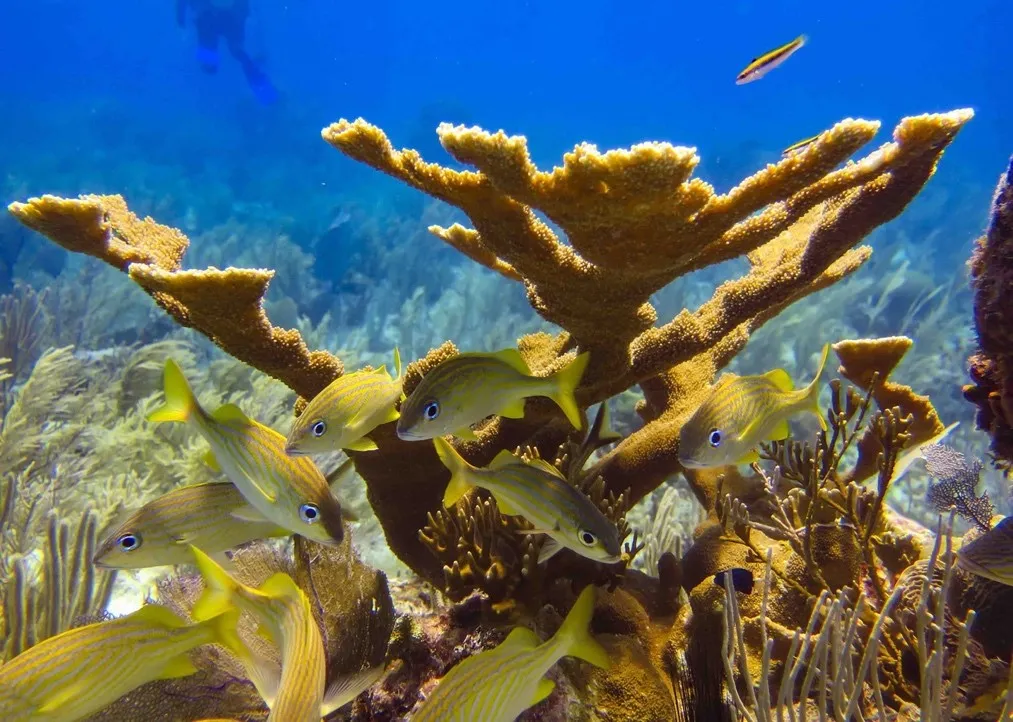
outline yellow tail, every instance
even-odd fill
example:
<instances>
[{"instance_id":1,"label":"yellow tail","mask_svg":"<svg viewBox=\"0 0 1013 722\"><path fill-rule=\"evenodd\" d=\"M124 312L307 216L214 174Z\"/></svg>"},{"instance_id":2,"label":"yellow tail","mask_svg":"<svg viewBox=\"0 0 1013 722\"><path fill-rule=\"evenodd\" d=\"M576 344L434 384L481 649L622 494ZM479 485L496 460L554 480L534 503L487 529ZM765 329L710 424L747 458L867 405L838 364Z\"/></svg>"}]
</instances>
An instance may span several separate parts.
<instances>
[{"instance_id":1,"label":"yellow tail","mask_svg":"<svg viewBox=\"0 0 1013 722\"><path fill-rule=\"evenodd\" d=\"M186 422L195 410L200 408L182 371L176 362L167 358L164 373L164 385L165 401L163 405L150 413L147 418L150 422Z\"/></svg>"},{"instance_id":2,"label":"yellow tail","mask_svg":"<svg viewBox=\"0 0 1013 722\"><path fill-rule=\"evenodd\" d=\"M191 550L195 558L195 562L205 582L205 589L201 597L194 605L192 612L193 618L198 621L204 621L223 614L234 608L232 597L238 588L238 583L229 576L225 570L201 550L191 545Z\"/></svg>"},{"instance_id":3,"label":"yellow tail","mask_svg":"<svg viewBox=\"0 0 1013 722\"><path fill-rule=\"evenodd\" d=\"M583 428L583 416L578 406L574 395L590 359L589 353L585 352L579 355L567 366L558 372L555 377L556 388L550 397L557 403L573 426L579 430Z\"/></svg>"},{"instance_id":4,"label":"yellow tail","mask_svg":"<svg viewBox=\"0 0 1013 722\"><path fill-rule=\"evenodd\" d=\"M436 437L433 441L436 452L442 463L451 473L451 477L444 494L443 502L445 507L451 507L466 493L474 486L469 479L470 474L474 471L474 467L465 460L448 441L441 437Z\"/></svg>"},{"instance_id":5,"label":"yellow tail","mask_svg":"<svg viewBox=\"0 0 1013 722\"><path fill-rule=\"evenodd\" d=\"M821 377L827 362L831 346L830 343L826 343L822 350L822 355L820 363L814 378L807 388L805 396L806 402L806 407L816 415L823 430L827 431L828 428L827 423L819 403L819 398L821 387Z\"/></svg>"},{"instance_id":6,"label":"yellow tail","mask_svg":"<svg viewBox=\"0 0 1013 722\"><path fill-rule=\"evenodd\" d=\"M593 615L595 599L595 587L589 584L581 593L555 636L562 644L563 656L574 656L606 670L610 664L606 650L591 636L589 627Z\"/></svg>"},{"instance_id":7,"label":"yellow tail","mask_svg":"<svg viewBox=\"0 0 1013 722\"><path fill-rule=\"evenodd\" d=\"M248 649L239 636L237 629L241 613L238 608L232 607L226 611L203 622L211 627L215 641L225 647L231 652L241 659L246 658L250 653Z\"/></svg>"}]
</instances>

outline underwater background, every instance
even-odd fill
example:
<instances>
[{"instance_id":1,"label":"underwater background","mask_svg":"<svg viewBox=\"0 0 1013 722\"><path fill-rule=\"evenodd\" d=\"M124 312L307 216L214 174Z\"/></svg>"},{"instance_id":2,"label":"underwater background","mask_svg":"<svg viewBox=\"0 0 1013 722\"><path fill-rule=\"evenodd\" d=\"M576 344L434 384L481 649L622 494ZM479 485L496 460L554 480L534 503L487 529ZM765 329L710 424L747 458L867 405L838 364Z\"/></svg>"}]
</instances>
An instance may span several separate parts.
<instances>
[{"instance_id":1,"label":"underwater background","mask_svg":"<svg viewBox=\"0 0 1013 722\"><path fill-rule=\"evenodd\" d=\"M968 360L978 347L967 259L987 223L996 182L1013 148L1008 51L1013 15L1000 0L817 3L415 2L351 3L251 0L244 46L274 90L257 92L223 44L216 73L204 72L193 26L178 24L174 2L96 3L40 0L6 4L0 26L0 194L5 204L43 195L122 194L134 214L180 230L191 239L184 268L273 268L265 309L275 327L299 329L309 348L331 351L348 370L391 363L395 347L407 365L449 340L464 352L512 348L524 334L560 331L532 310L523 286L468 259L426 229L471 224L464 213L327 147L320 130L341 118L363 118L383 129L395 148L415 148L426 161L465 170L441 145L435 129L443 122L526 136L533 164L547 172L581 141L606 151L652 140L693 147L701 158L694 174L722 193L781 158L784 149L849 117L883 121L870 149L887 141L902 117L971 107L975 114L943 156L935 174L899 217L871 231L872 258L851 275L783 310L754 334L728 367L737 374L758 374L780 366L800 385L813 377L825 342L904 335L914 342L891 378L929 397L943 425L960 422L945 442L971 459L989 460L989 435L975 428L975 406L964 399ZM284 435L291 426L296 393L232 358L194 330L182 329L123 273L85 255L69 253L7 213L0 215L0 294L4 294L0 357L12 359L0 379L6 423L0 453L9 513L0 582L16 583L15 559L46 560L56 517L94 544L123 513L179 485L213 480L198 435L144 422L160 393L164 359L179 359L204 405L230 401ZM394 595L397 614L419 614L414 566L392 551L360 481L335 454L317 460L329 480L339 474L341 502L359 516L351 540L363 562L407 587ZM709 512L677 474L630 510L627 522L643 536L671 527L633 566L651 574L665 548L685 549ZM684 274L650 296L661 320L701 307L720 284L750 269L743 256ZM164 575L163 570L118 572L114 585L41 625L60 632L76 619L134 611ZM885 502L905 517L934 530L940 509L925 499L931 476L918 464L891 488ZM742 86L734 78L753 57L805 33L807 44L767 76ZM613 429L626 436L645 425L635 406L644 396L637 385L610 396ZM394 719L412 708L401 686L384 702L356 702L356 719ZM1003 473L987 462L981 476L997 514L1010 513L1009 491ZM24 633L17 644L5 641L7 658L47 633ZM818 430L814 417L792 421L799 439ZM537 719L566 719L558 705ZM957 518L960 533L975 525Z\"/></svg>"}]
</instances>

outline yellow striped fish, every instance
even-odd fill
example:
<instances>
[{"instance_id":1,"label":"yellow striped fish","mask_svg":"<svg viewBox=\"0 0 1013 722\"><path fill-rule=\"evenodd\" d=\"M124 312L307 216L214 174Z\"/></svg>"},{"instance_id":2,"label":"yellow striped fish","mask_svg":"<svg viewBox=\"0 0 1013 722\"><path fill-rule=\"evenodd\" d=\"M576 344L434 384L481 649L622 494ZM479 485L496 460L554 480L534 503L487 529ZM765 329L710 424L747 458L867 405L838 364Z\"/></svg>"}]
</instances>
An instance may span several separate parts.
<instances>
[{"instance_id":1,"label":"yellow striped fish","mask_svg":"<svg viewBox=\"0 0 1013 722\"><path fill-rule=\"evenodd\" d=\"M1006 517L987 532L963 545L956 553L957 564L964 569L981 577L1007 585L1013 586L1013 517Z\"/></svg>"},{"instance_id":2,"label":"yellow striped fish","mask_svg":"<svg viewBox=\"0 0 1013 722\"><path fill-rule=\"evenodd\" d=\"M823 346L821 361L815 377L807 387L795 391L791 378L785 370L779 368L758 376L728 376L719 381L711 394L681 428L679 442L679 461L685 468L702 468L754 462L759 458L756 448L762 441L786 439L790 433L788 419L803 410L815 413L823 429L828 428L819 406L820 379L828 357L830 344Z\"/></svg>"},{"instance_id":3,"label":"yellow striped fish","mask_svg":"<svg viewBox=\"0 0 1013 722\"><path fill-rule=\"evenodd\" d=\"M195 619L207 618L232 607L248 612L258 621L261 632L277 646L281 654L281 666L256 654L245 646L238 655L250 678L271 710L268 722L315 722L352 700L379 680L383 673L381 666L337 678L325 691L326 662L322 638L305 594L286 573L275 574L258 589L248 587L235 580L207 555L196 547L191 547L193 557L206 583L206 589L192 610Z\"/></svg>"},{"instance_id":4,"label":"yellow striped fish","mask_svg":"<svg viewBox=\"0 0 1013 722\"><path fill-rule=\"evenodd\" d=\"M556 684L544 676L562 657L574 656L601 668L609 668L607 652L589 633L589 625L593 614L595 594L593 585L583 590L556 634L543 644L536 634L526 627L516 627L499 646L467 658L452 668L441 680L433 693L410 718L414 722L512 722L525 710L543 700L551 694Z\"/></svg>"},{"instance_id":5,"label":"yellow striped fish","mask_svg":"<svg viewBox=\"0 0 1013 722\"><path fill-rule=\"evenodd\" d=\"M402 372L399 351L394 349L395 378L391 378L384 365L373 371L359 371L340 376L312 399L297 420L287 438L286 452L291 455L322 453L343 449L362 451L376 450L377 446L367 435L380 425L398 420L399 414L395 407L401 396Z\"/></svg>"},{"instance_id":6,"label":"yellow striped fish","mask_svg":"<svg viewBox=\"0 0 1013 722\"><path fill-rule=\"evenodd\" d=\"M760 56L753 59L737 76L736 83L740 85L757 80L782 63L808 41L806 35L801 35L793 40Z\"/></svg>"},{"instance_id":7,"label":"yellow striped fish","mask_svg":"<svg viewBox=\"0 0 1013 722\"><path fill-rule=\"evenodd\" d=\"M618 530L588 497L567 482L554 467L543 461L526 462L507 451L500 452L487 468L477 468L467 462L448 441L440 437L433 440L438 456L452 474L444 496L444 506L452 506L472 487L483 487L495 497L500 512L507 515L520 515L533 524L534 529L529 532L548 535L540 551L538 562L542 563L563 548L567 548L583 556L599 562L612 563L620 561L621 553Z\"/></svg>"},{"instance_id":8,"label":"yellow striped fish","mask_svg":"<svg viewBox=\"0 0 1013 722\"><path fill-rule=\"evenodd\" d=\"M427 373L409 397L402 404L396 432L401 439L412 441L429 439L449 434L465 439L476 438L470 426L493 414L511 418L523 418L525 397L548 396L558 405L575 428L582 429L583 419L573 394L590 359L587 353L578 355L568 366L549 377L533 377L526 363L515 348L493 353L464 353L449 359Z\"/></svg>"},{"instance_id":9,"label":"yellow striped fish","mask_svg":"<svg viewBox=\"0 0 1013 722\"><path fill-rule=\"evenodd\" d=\"M815 141L821 137L822 133L821 133L799 141L786 148L782 152L782 156L787 157L799 153L810 146Z\"/></svg>"},{"instance_id":10,"label":"yellow striped fish","mask_svg":"<svg viewBox=\"0 0 1013 722\"><path fill-rule=\"evenodd\" d=\"M39 643L0 667L0 717L5 722L70 722L88 717L138 687L154 680L184 677L197 672L187 655L189 651L204 644L219 643L238 653L246 648L235 633L240 612L228 609L197 624L188 624L165 607L148 604L130 615L73 629Z\"/></svg>"},{"instance_id":11,"label":"yellow striped fish","mask_svg":"<svg viewBox=\"0 0 1013 722\"><path fill-rule=\"evenodd\" d=\"M258 539L290 535L289 530L265 519L255 522L259 514L231 482L214 482L186 486L176 489L144 505L108 534L98 547L93 560L95 565L106 568L135 569L157 566L193 563L193 557L188 545L198 546L210 553L218 553Z\"/></svg>"},{"instance_id":12,"label":"yellow striped fish","mask_svg":"<svg viewBox=\"0 0 1013 722\"><path fill-rule=\"evenodd\" d=\"M285 452L285 436L249 418L235 404L226 404L210 415L199 405L178 365L169 358L165 368L165 405L149 414L148 419L154 422L190 422L212 447L207 462L223 471L257 512L256 522L269 521L317 542L335 544L343 539L341 507L324 477L314 463L307 458L289 457Z\"/></svg>"},{"instance_id":13,"label":"yellow striped fish","mask_svg":"<svg viewBox=\"0 0 1013 722\"><path fill-rule=\"evenodd\" d=\"M213 555L259 539L290 535L289 530L265 519L249 504L232 482L213 482L177 488L147 503L106 534L93 557L93 563L99 567L122 569L137 569L163 565L191 564L194 560L188 545L194 545ZM347 458L327 479L332 488L337 488L355 469ZM342 516L349 521L356 521L347 509L342 509Z\"/></svg>"}]
</instances>

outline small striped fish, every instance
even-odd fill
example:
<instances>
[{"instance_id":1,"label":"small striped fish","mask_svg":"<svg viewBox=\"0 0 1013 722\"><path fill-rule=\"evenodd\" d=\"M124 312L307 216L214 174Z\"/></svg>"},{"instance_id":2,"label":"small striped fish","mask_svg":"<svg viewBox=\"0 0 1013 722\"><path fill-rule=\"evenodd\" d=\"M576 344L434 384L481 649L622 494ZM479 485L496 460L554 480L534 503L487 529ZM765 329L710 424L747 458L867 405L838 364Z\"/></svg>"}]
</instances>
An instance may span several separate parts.
<instances>
[{"instance_id":1,"label":"small striped fish","mask_svg":"<svg viewBox=\"0 0 1013 722\"><path fill-rule=\"evenodd\" d=\"M821 137L822 133L804 139L797 142L784 149L782 152L782 157L788 157L801 152L810 146L815 141Z\"/></svg>"},{"instance_id":2,"label":"small striped fish","mask_svg":"<svg viewBox=\"0 0 1013 722\"><path fill-rule=\"evenodd\" d=\"M956 553L957 565L981 577L1007 585L1013 586L1013 517L1006 517L987 532L963 545Z\"/></svg>"},{"instance_id":3,"label":"small striped fish","mask_svg":"<svg viewBox=\"0 0 1013 722\"><path fill-rule=\"evenodd\" d=\"M138 687L153 680L183 677L198 672L187 655L190 650L207 643L219 643L236 652L246 648L235 634L240 612L230 609L191 626L163 606L147 605L127 616L70 630L37 644L0 667L0 717L5 722L70 722L88 717Z\"/></svg>"},{"instance_id":4,"label":"small striped fish","mask_svg":"<svg viewBox=\"0 0 1013 722\"><path fill-rule=\"evenodd\" d=\"M367 435L380 425L396 421L399 415L395 407L401 396L402 380L400 354L394 349L395 378L391 378L384 365L374 371L359 371L340 376L312 399L296 421L287 439L286 452L291 455L322 453L343 449L362 451L376 450L377 446Z\"/></svg>"},{"instance_id":5,"label":"small striped fish","mask_svg":"<svg viewBox=\"0 0 1013 722\"><path fill-rule=\"evenodd\" d=\"M788 418L804 410L815 413L823 429L828 428L819 406L820 379L831 347L825 344L819 367L814 380L804 389L795 390L791 378L784 369L775 369L759 376L726 377L719 381L709 397L684 424L680 432L678 453L680 462L685 468L701 468L750 463L759 458L756 448L761 441L786 439L790 433Z\"/></svg>"},{"instance_id":6,"label":"small striped fish","mask_svg":"<svg viewBox=\"0 0 1013 722\"><path fill-rule=\"evenodd\" d=\"M499 511L507 515L520 515L533 524L534 529L527 533L545 534L549 537L542 546L538 562L543 562L563 548L567 548L583 556L599 562L613 563L621 560L620 540L616 525L609 521L588 497L568 483L555 468L543 461L526 462L507 451L501 452L487 468L477 468L468 463L446 439L439 437L433 440L438 456L451 473L451 478L444 495L444 505L450 507L472 487L483 487L495 497Z\"/></svg>"},{"instance_id":7,"label":"small striped fish","mask_svg":"<svg viewBox=\"0 0 1013 722\"><path fill-rule=\"evenodd\" d=\"M169 358L165 368L165 405L149 414L148 419L155 422L190 422L211 446L208 462L215 468L221 469L258 513L255 521L269 520L295 533L318 542L334 544L343 540L341 507L323 475L309 458L289 457L285 452L285 436L249 418L235 404L226 404L210 415L199 405L178 365Z\"/></svg>"},{"instance_id":8,"label":"small striped fish","mask_svg":"<svg viewBox=\"0 0 1013 722\"><path fill-rule=\"evenodd\" d=\"M177 488L149 502L131 514L105 537L98 547L93 559L95 565L106 568L137 569L163 565L191 564L194 560L188 545L194 545L213 555L255 540L292 534L289 530L265 519L249 504L232 482L213 482ZM336 489L355 469L347 458L327 479L331 487ZM343 508L342 515L348 521L356 520Z\"/></svg>"},{"instance_id":9,"label":"small striped fish","mask_svg":"<svg viewBox=\"0 0 1013 722\"><path fill-rule=\"evenodd\" d=\"M315 722L352 700L375 683L384 674L381 666L336 679L325 692L326 661L322 638L305 594L286 573L278 573L270 578L258 589L247 587L231 577L207 555L195 547L190 548L206 584L206 590L193 608L194 619L200 619L219 614L224 609L235 607L251 614L281 653L281 667L245 648L238 654L250 678L271 710L268 722Z\"/></svg>"},{"instance_id":10,"label":"small striped fish","mask_svg":"<svg viewBox=\"0 0 1013 722\"><path fill-rule=\"evenodd\" d=\"M793 40L754 59L737 75L736 84L745 84L761 78L771 70L783 63L789 57L806 43L807 39L805 35L801 35Z\"/></svg>"},{"instance_id":11,"label":"small striped fish","mask_svg":"<svg viewBox=\"0 0 1013 722\"><path fill-rule=\"evenodd\" d=\"M225 551L254 540L291 534L289 530L267 520L255 521L258 515L232 482L215 482L186 486L175 489L144 505L108 534L98 547L93 561L98 567L128 569L192 563L193 557L189 545L197 546L212 554Z\"/></svg>"},{"instance_id":12,"label":"small striped fish","mask_svg":"<svg viewBox=\"0 0 1013 722\"><path fill-rule=\"evenodd\" d=\"M449 359L427 373L409 397L402 404L396 432L401 439L411 441L424 440L450 434L466 439L476 438L470 426L495 413L508 418L524 418L524 398L538 396L550 397L558 405L575 428L582 429L583 419L573 394L590 359L587 353L578 355L568 366L549 377L533 377L526 363L515 348L493 353L464 353Z\"/></svg>"},{"instance_id":13,"label":"small striped fish","mask_svg":"<svg viewBox=\"0 0 1013 722\"><path fill-rule=\"evenodd\" d=\"M467 658L452 668L442 679L433 693L409 719L414 722L511 722L524 711L549 696L556 685L544 676L562 657L574 656L601 668L608 668L609 662L606 651L589 633L589 625L593 614L595 594L593 586L588 586L582 592L556 634L543 644L534 632L524 627L516 627L498 647Z\"/></svg>"}]
</instances>

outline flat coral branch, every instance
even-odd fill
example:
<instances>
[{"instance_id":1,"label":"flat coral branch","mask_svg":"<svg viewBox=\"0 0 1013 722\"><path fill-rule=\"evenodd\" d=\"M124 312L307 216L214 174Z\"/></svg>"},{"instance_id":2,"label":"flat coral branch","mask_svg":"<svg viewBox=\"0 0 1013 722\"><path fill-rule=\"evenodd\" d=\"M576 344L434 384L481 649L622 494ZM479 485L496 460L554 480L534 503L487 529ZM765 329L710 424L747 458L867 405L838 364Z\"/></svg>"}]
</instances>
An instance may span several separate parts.
<instances>
[{"instance_id":1,"label":"flat coral branch","mask_svg":"<svg viewBox=\"0 0 1013 722\"><path fill-rule=\"evenodd\" d=\"M343 372L340 360L325 351L309 352L298 331L273 327L263 309L263 299L274 271L259 269L238 269L191 271L180 270L189 241L180 231L159 224L149 218L141 220L129 211L122 196L85 196L75 200L47 196L9 205L9 211L19 220L69 250L94 256L125 272L181 325L198 330L229 354L278 379L306 398L310 398Z\"/></svg>"}]
</instances>

